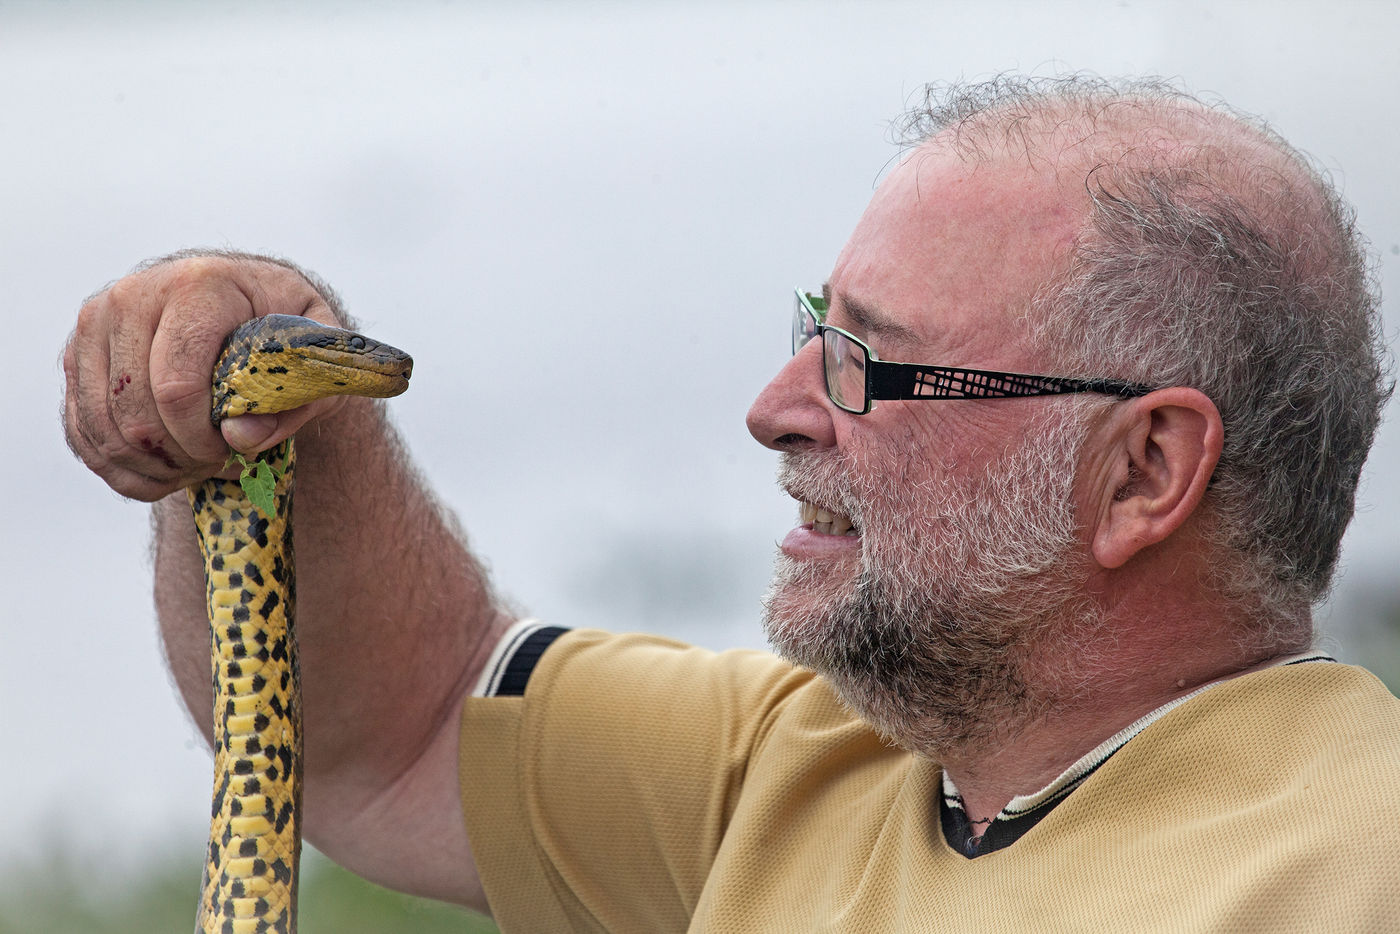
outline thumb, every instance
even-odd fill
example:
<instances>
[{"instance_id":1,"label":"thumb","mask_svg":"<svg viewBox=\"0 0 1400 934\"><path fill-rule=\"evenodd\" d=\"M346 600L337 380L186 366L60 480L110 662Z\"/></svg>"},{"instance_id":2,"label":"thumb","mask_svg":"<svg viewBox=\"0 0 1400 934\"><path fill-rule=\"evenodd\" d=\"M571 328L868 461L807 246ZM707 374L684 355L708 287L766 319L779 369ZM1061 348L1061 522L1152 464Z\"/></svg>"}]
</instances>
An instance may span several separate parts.
<instances>
[{"instance_id":1,"label":"thumb","mask_svg":"<svg viewBox=\"0 0 1400 934\"><path fill-rule=\"evenodd\" d=\"M281 419L278 415L244 415L226 419L220 423L220 429L225 440L232 449L247 456L256 454L280 442L279 431Z\"/></svg>"},{"instance_id":2,"label":"thumb","mask_svg":"<svg viewBox=\"0 0 1400 934\"><path fill-rule=\"evenodd\" d=\"M334 396L316 400L299 407L276 413L248 414L227 418L221 422L220 427L224 438L231 448L246 456L254 455L274 446L291 436L312 419L325 416L340 410L349 397L343 396Z\"/></svg>"}]
</instances>

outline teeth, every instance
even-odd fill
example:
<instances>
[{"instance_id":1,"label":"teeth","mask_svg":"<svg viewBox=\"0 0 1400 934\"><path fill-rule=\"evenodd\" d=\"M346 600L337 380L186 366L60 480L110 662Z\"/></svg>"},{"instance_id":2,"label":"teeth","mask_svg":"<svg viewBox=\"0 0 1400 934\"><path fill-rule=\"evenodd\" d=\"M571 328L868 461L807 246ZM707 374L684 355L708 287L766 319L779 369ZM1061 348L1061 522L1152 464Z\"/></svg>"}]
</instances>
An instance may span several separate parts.
<instances>
[{"instance_id":1,"label":"teeth","mask_svg":"<svg viewBox=\"0 0 1400 934\"><path fill-rule=\"evenodd\" d=\"M800 519L805 524L811 524L817 533L832 535L857 535L852 523L848 517L818 507L812 503L802 502L800 506Z\"/></svg>"}]
</instances>

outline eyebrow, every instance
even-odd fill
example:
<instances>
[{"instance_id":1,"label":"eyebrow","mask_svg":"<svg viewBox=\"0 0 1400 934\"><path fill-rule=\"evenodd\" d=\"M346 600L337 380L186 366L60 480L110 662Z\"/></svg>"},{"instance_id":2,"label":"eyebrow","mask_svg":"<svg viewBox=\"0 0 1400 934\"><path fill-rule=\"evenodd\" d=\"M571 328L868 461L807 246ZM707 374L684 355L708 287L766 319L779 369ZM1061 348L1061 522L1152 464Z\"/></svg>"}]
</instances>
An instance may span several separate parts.
<instances>
[{"instance_id":1,"label":"eyebrow","mask_svg":"<svg viewBox=\"0 0 1400 934\"><path fill-rule=\"evenodd\" d=\"M851 322L855 330L868 341L873 337L910 346L917 346L921 341L919 335L911 328L894 320L890 316L876 308L859 300L843 294L841 301L844 314ZM831 307L832 293L829 283L823 283L822 292L829 308Z\"/></svg>"}]
</instances>

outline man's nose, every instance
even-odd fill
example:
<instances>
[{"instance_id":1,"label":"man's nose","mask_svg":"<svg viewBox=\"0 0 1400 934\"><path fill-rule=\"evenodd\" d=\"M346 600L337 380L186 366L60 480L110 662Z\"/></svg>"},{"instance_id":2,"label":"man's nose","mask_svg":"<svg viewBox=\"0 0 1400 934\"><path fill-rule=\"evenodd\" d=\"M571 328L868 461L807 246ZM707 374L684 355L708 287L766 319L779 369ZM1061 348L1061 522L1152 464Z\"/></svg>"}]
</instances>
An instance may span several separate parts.
<instances>
[{"instance_id":1,"label":"man's nose","mask_svg":"<svg viewBox=\"0 0 1400 934\"><path fill-rule=\"evenodd\" d=\"M746 421L750 434L764 446L780 451L798 447L830 447L835 445L834 409L827 396L824 386L821 340L814 340L792 357L759 394L749 410Z\"/></svg>"}]
</instances>

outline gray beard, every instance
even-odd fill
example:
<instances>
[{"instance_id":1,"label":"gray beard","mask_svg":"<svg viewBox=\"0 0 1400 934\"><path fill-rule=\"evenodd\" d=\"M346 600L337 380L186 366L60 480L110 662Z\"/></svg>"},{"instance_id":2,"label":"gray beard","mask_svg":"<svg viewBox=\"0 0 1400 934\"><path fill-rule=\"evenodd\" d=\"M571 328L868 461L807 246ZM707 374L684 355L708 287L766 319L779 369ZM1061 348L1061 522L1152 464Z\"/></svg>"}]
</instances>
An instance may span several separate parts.
<instances>
[{"instance_id":1,"label":"gray beard","mask_svg":"<svg viewBox=\"0 0 1400 934\"><path fill-rule=\"evenodd\" d=\"M863 574L850 598L830 605L821 622L819 639L790 639L792 630L769 627L770 637L781 654L824 675L855 712L892 740L933 757L985 738L1001 723L1026 717L1030 697L1022 673L1016 635L983 619L970 626L941 607L911 604L892 595L889 587L871 574Z\"/></svg>"},{"instance_id":2,"label":"gray beard","mask_svg":"<svg viewBox=\"0 0 1400 934\"><path fill-rule=\"evenodd\" d=\"M988 466L984 476L959 484L937 476L910 485L920 496L892 496L885 471L863 482L837 454L785 454L781 480L790 491L809 492L848 511L862 532L860 570L824 569L780 554L765 605L765 630L778 653L825 676L853 710L894 742L934 759L1030 724L1082 689L1088 675L1083 645L1091 644L1099 616L1082 592L1084 560L1080 552L1072 501L1073 476L1086 421L1064 405L1031 425L1024 446ZM920 455L916 451L898 472L902 482ZM1055 675L1045 676L1046 659Z\"/></svg>"}]
</instances>

